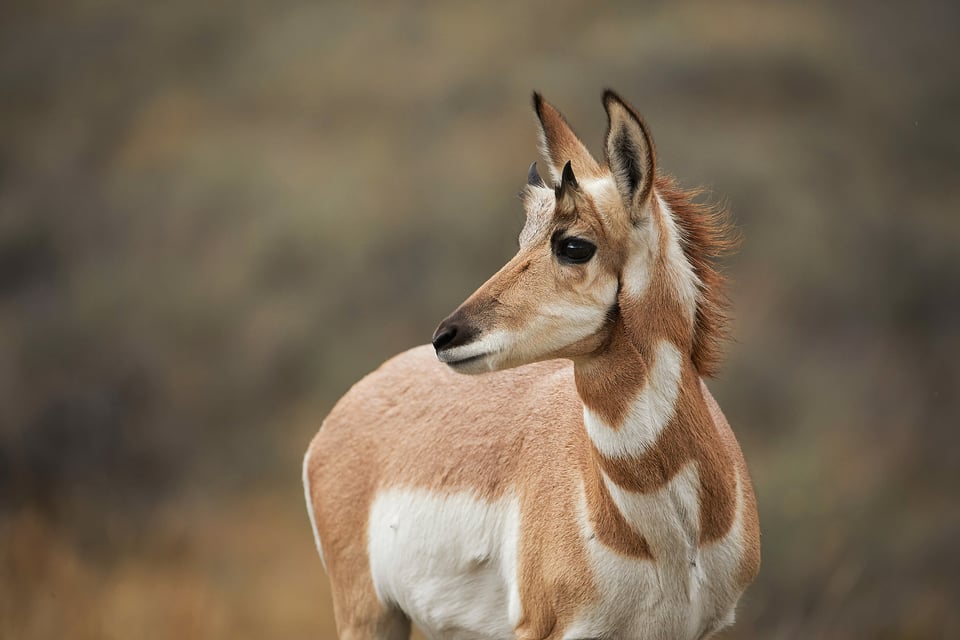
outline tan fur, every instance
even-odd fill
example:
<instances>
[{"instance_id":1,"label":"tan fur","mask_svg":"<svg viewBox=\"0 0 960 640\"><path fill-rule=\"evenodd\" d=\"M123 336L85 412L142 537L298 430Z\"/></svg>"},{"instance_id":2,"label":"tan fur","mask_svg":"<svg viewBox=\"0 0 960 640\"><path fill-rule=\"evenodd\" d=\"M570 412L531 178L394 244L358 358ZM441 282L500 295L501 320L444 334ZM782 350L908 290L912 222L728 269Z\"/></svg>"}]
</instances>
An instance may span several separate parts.
<instances>
[{"instance_id":1,"label":"tan fur","mask_svg":"<svg viewBox=\"0 0 960 640\"><path fill-rule=\"evenodd\" d=\"M535 639L546 628L561 627L592 594L590 574L581 551L573 556L580 559L563 567L564 576L551 575L560 568L550 561L560 549L576 548L579 533L569 515L576 510L582 469L590 467L590 446L583 427L569 361L554 360L478 377L461 376L438 362L431 348L419 347L394 358L355 386L336 406L311 444L310 485L317 488L313 498L317 523L331 580L357 585L347 590L375 598L367 583L365 523L352 519L366 514L378 488L401 485L451 493L466 490L490 501L509 491L519 491L523 529L529 533L521 541L521 593L527 614L519 626ZM344 478L355 477L362 467L365 481L343 492ZM545 492L561 496L545 513L539 496ZM555 446L577 455L577 464L551 454ZM355 617L355 612L335 602L338 620ZM438 403L438 389L452 401ZM335 559L350 559L343 570ZM338 488L318 497L322 487ZM392 389L389 400L380 390Z\"/></svg>"},{"instance_id":2,"label":"tan fur","mask_svg":"<svg viewBox=\"0 0 960 640\"><path fill-rule=\"evenodd\" d=\"M334 604L341 638L403 638L409 626L404 614L377 600L367 554L367 516L378 492L391 488L423 489L438 495L466 492L485 502L515 495L519 505L518 583L522 610L515 629L517 639L558 638L600 595L578 514L585 500L585 517L600 544L624 557L659 562L636 523L627 522L611 496L602 474L622 489L642 495L657 493L690 463L695 463L699 481L699 546L711 545L731 532L739 509L743 543L735 577L738 596L759 570L759 533L755 500L746 466L730 426L700 378L715 369L725 310L721 278L712 260L728 246L720 217L699 206L670 180L654 176L653 146L645 127L632 109L615 96L604 96L614 137L617 127L630 129L650 154L642 165L642 185L620 176L613 191L607 168L598 166L553 106L534 97L547 159L555 176L568 159L581 176L601 182L580 185L565 203L553 203L551 191L530 186L523 197L529 215L517 255L466 301L450 318L523 337L484 358L495 371L479 376L465 376L440 363L430 347L419 347L393 358L353 387L335 407L308 449L306 481L327 568L334 587ZM652 446L635 456L611 458L601 454L586 432L582 408L587 407L614 429L622 428L631 404L647 383L656 345L667 340L684 354L678 395L670 419ZM650 250L650 283L639 298L622 285L626 261L639 250L631 240L638 232L658 239ZM596 258L584 265L558 265L549 241L557 229L597 244ZM694 309L687 309L684 295L671 285L680 272L670 262L670 248L678 241L699 287ZM544 311L552 303L597 324L582 337Z\"/></svg>"},{"instance_id":3,"label":"tan fur","mask_svg":"<svg viewBox=\"0 0 960 640\"><path fill-rule=\"evenodd\" d=\"M708 412L709 423L697 423L694 434L675 419L660 445L644 460L619 463L596 455L584 431L572 363L557 359L475 377L457 374L438 362L430 347L422 346L395 357L355 386L334 409L310 445L311 463L309 474L317 523L331 580L348 588L334 590L338 619L361 617L356 611L378 610L366 563L365 515L379 487L403 485L441 492L472 491L484 499L495 499L507 491L520 491L524 536L521 547L521 594L527 614L521 626L534 639L549 628L563 629L579 608L593 597L592 579L571 513L575 513L581 481L585 487L590 515L600 540L617 551L635 557L651 557L646 542L625 522L600 481L597 463L621 485L647 492L661 486L689 457L698 457L704 477L722 479L705 497L701 542L709 542L727 529L731 515L730 471L742 474L747 500L745 522L750 523L750 552L745 556L740 581L745 586L755 577L759 563L759 538L752 490L735 438L706 387L692 384L690 404ZM579 560L558 566L550 559L571 553ZM469 398L470 402L437 402L437 389L451 400ZM554 454L558 449L574 456L575 463ZM555 501L546 504L538 498L548 491ZM388 400L381 393L386 387L394 392Z\"/></svg>"},{"instance_id":4,"label":"tan fur","mask_svg":"<svg viewBox=\"0 0 960 640\"><path fill-rule=\"evenodd\" d=\"M739 583L745 587L755 579L759 572L761 556L760 547L760 532L756 501L747 466L742 453L731 428L719 406L701 379L700 388L712 421L716 428L724 448L733 459L740 477L746 512L748 516L744 518L745 527L744 531L745 547L737 578Z\"/></svg>"},{"instance_id":5,"label":"tan fur","mask_svg":"<svg viewBox=\"0 0 960 640\"><path fill-rule=\"evenodd\" d=\"M582 177L599 176L602 170L573 131L559 111L543 99L540 94L534 93L534 108L541 127L541 150L546 160L554 182L559 182L562 167L567 161L571 161L575 175Z\"/></svg>"}]
</instances>

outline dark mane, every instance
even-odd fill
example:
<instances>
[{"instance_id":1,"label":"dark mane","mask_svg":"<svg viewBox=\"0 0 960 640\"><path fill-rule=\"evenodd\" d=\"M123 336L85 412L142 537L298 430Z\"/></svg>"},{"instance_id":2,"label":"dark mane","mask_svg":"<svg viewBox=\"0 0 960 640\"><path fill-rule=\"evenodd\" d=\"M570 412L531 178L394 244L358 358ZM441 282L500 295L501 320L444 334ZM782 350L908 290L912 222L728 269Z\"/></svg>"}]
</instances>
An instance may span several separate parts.
<instances>
[{"instance_id":1,"label":"dark mane","mask_svg":"<svg viewBox=\"0 0 960 640\"><path fill-rule=\"evenodd\" d=\"M683 250L700 283L695 315L692 351L692 360L699 373L704 376L714 376L719 366L724 344L729 336L729 301L725 291L726 279L718 267L718 261L735 250L740 241L731 224L726 206L717 203L705 202L701 199L705 192L701 189L684 190L669 175L656 178L656 191L669 207L680 229Z\"/></svg>"}]
</instances>

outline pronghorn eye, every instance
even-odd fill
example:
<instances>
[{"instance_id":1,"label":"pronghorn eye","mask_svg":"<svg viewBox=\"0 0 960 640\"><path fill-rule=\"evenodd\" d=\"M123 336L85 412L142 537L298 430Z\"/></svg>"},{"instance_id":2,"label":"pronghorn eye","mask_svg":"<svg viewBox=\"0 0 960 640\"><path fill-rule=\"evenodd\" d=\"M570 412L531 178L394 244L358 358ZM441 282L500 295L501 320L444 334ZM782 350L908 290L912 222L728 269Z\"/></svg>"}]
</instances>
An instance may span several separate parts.
<instances>
[{"instance_id":1,"label":"pronghorn eye","mask_svg":"<svg viewBox=\"0 0 960 640\"><path fill-rule=\"evenodd\" d=\"M581 238L573 237L568 237L559 241L556 245L556 253L561 262L579 264L589 261L593 256L596 250L596 246L590 242Z\"/></svg>"}]
</instances>

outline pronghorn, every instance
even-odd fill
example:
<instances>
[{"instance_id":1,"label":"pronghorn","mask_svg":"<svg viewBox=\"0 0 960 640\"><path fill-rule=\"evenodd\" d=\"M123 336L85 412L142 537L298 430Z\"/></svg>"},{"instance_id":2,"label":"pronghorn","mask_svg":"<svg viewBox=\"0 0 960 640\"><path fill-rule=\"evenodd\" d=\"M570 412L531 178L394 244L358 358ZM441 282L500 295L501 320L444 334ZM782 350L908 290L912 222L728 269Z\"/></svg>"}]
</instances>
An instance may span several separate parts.
<instances>
[{"instance_id":1,"label":"pronghorn","mask_svg":"<svg viewBox=\"0 0 960 640\"><path fill-rule=\"evenodd\" d=\"M633 108L610 90L602 97L608 118L604 165L595 160L555 108L534 93L542 155L556 188L547 187L532 165L522 195L526 216L518 253L438 326L430 346L417 347L392 359L354 386L336 405L309 446L303 464L305 495L317 546L331 581L337 629L344 640L409 638L411 620L431 638L482 639L701 639L732 623L736 601L760 569L759 530L752 485L737 440L702 379L716 371L725 317L723 282L713 261L730 243L722 212L697 203L670 179L657 175L654 147L646 125Z\"/></svg>"}]
</instances>

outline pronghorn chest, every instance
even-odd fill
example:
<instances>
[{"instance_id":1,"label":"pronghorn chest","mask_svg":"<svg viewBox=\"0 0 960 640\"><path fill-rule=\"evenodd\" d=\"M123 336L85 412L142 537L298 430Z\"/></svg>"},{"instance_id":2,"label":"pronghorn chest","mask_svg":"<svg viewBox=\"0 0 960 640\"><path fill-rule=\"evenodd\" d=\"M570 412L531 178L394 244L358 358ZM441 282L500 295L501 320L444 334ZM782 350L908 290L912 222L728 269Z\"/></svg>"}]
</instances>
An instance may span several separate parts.
<instances>
[{"instance_id":1,"label":"pronghorn chest","mask_svg":"<svg viewBox=\"0 0 960 640\"><path fill-rule=\"evenodd\" d=\"M604 543L612 533L601 531L603 524L591 518L589 504L583 503L581 523L596 592L596 598L584 607L563 637L684 638L701 638L706 631L725 626L740 591L726 579L735 572L739 556L739 533L732 531L726 537L705 546L699 543L700 506L698 498L700 481L697 464L688 464L660 489L647 493L630 492L619 487L604 475L602 479L612 501L632 529L642 536L646 553L633 555Z\"/></svg>"},{"instance_id":2,"label":"pronghorn chest","mask_svg":"<svg viewBox=\"0 0 960 640\"><path fill-rule=\"evenodd\" d=\"M735 555L735 535L702 548L698 544L698 472L691 463L661 489L648 495L625 492L606 480L613 502L647 540L651 557L630 557L604 543L596 524L591 522L588 492L568 496L567 506L579 531L577 548L555 547L550 555L530 557L530 535L548 540L556 532L544 530L543 515L552 505L532 505L510 494L489 501L466 493L438 495L425 490L395 489L380 492L371 509L368 530L368 549L372 577L380 600L399 606L431 638L471 639L502 638L542 638L620 637L625 638L697 638L728 616L738 595L715 577L732 574ZM538 617L534 607L572 611L573 615L557 620L553 629L524 622ZM558 601L558 594L581 594L580 602ZM529 582L545 575L552 577L531 589ZM582 557L586 558L586 573L578 569Z\"/></svg>"},{"instance_id":3,"label":"pronghorn chest","mask_svg":"<svg viewBox=\"0 0 960 640\"><path fill-rule=\"evenodd\" d=\"M390 489L379 494L372 505L368 527L368 553L372 578L379 600L400 607L430 639L473 640L513 637L513 627L519 611L517 571L520 514L517 500L511 494L491 501L467 493L439 494L417 489Z\"/></svg>"}]
</instances>

